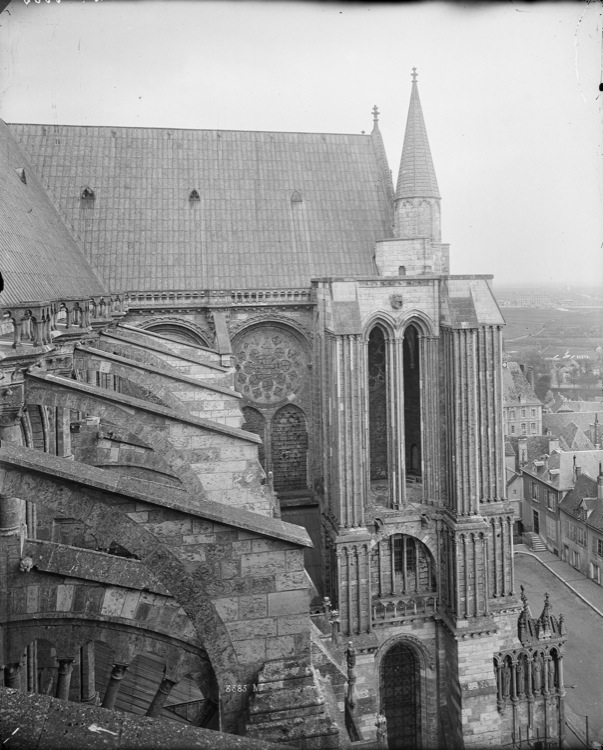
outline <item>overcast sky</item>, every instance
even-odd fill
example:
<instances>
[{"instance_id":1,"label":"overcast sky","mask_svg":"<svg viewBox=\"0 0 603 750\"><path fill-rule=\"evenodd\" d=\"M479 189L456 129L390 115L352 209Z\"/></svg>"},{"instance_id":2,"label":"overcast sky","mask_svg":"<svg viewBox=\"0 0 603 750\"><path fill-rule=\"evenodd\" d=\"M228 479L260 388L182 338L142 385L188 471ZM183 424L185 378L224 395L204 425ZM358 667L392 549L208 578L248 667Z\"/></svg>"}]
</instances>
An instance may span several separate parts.
<instances>
[{"instance_id":1,"label":"overcast sky","mask_svg":"<svg viewBox=\"0 0 603 750\"><path fill-rule=\"evenodd\" d=\"M8 122L355 133L372 128L371 108L377 103L390 166L397 175L409 97L411 67L418 68L420 93L442 198L443 241L451 243L452 273L494 273L495 283L594 282L603 280L602 94L597 89L602 79L602 3L480 4L358 4L181 0L15 1L0 16L0 117Z\"/></svg>"}]
</instances>

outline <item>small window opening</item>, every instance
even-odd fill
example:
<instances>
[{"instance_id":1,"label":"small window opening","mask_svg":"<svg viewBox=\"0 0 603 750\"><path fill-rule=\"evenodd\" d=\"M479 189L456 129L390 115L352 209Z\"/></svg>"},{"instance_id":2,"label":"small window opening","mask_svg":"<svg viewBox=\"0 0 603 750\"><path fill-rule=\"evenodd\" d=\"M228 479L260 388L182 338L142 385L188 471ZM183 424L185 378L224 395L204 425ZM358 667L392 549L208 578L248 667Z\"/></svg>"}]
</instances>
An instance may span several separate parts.
<instances>
[{"instance_id":1,"label":"small window opening","mask_svg":"<svg viewBox=\"0 0 603 750\"><path fill-rule=\"evenodd\" d=\"M94 192L91 188L87 187L86 187L82 190L81 195L81 199L84 200L94 200L95 196Z\"/></svg>"},{"instance_id":2,"label":"small window opening","mask_svg":"<svg viewBox=\"0 0 603 750\"><path fill-rule=\"evenodd\" d=\"M291 199L291 203L301 203L302 199L301 195L299 191L296 190L292 192Z\"/></svg>"},{"instance_id":3,"label":"small window opening","mask_svg":"<svg viewBox=\"0 0 603 750\"><path fill-rule=\"evenodd\" d=\"M27 184L27 181L25 172L24 168L14 168L17 173L21 181L25 184Z\"/></svg>"},{"instance_id":4,"label":"small window opening","mask_svg":"<svg viewBox=\"0 0 603 750\"><path fill-rule=\"evenodd\" d=\"M399 266L398 271L398 275L400 276L404 276L406 275L406 271L405 266Z\"/></svg>"},{"instance_id":5,"label":"small window opening","mask_svg":"<svg viewBox=\"0 0 603 750\"><path fill-rule=\"evenodd\" d=\"M195 189L194 189L190 192L189 199L191 201L200 201L200 197L199 192Z\"/></svg>"}]
</instances>

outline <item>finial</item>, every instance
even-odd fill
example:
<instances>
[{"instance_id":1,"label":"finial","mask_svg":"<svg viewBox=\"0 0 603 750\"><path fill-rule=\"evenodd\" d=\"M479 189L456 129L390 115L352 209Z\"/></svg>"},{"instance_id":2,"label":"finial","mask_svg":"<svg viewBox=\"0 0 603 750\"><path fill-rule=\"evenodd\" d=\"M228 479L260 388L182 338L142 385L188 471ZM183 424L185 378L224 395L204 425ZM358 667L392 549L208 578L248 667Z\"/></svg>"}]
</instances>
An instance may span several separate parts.
<instances>
[{"instance_id":1,"label":"finial","mask_svg":"<svg viewBox=\"0 0 603 750\"><path fill-rule=\"evenodd\" d=\"M527 609L528 602L524 587L523 585L520 586L521 592L521 597L520 597L523 603L524 607L524 609Z\"/></svg>"},{"instance_id":2,"label":"finial","mask_svg":"<svg viewBox=\"0 0 603 750\"><path fill-rule=\"evenodd\" d=\"M412 70L412 82L415 83L417 82L417 77L418 75L416 71L417 70L416 67L413 67Z\"/></svg>"},{"instance_id":3,"label":"finial","mask_svg":"<svg viewBox=\"0 0 603 750\"><path fill-rule=\"evenodd\" d=\"M373 108L372 111L374 124L378 122L379 111L376 104Z\"/></svg>"}]
</instances>

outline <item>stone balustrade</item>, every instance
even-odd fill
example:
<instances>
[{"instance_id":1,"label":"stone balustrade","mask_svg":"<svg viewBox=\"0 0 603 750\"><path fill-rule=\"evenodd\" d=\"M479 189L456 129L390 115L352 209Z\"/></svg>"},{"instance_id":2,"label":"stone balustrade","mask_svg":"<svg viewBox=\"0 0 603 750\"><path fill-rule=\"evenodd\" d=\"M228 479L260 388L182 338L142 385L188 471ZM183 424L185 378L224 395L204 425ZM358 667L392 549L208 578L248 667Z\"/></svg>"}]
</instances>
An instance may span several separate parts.
<instances>
[{"instance_id":1,"label":"stone balustrade","mask_svg":"<svg viewBox=\"0 0 603 750\"><path fill-rule=\"evenodd\" d=\"M389 625L393 622L428 616L436 614L438 606L438 598L434 593L425 592L402 598L394 597L381 598L373 602L372 609L372 616L373 626Z\"/></svg>"},{"instance_id":2,"label":"stone balustrade","mask_svg":"<svg viewBox=\"0 0 603 750\"><path fill-rule=\"evenodd\" d=\"M127 305L132 308L150 308L216 306L229 306L236 305L247 306L251 305L312 304L314 301L311 288L287 288L283 289L254 289L231 290L168 291L128 292L123 296Z\"/></svg>"}]
</instances>

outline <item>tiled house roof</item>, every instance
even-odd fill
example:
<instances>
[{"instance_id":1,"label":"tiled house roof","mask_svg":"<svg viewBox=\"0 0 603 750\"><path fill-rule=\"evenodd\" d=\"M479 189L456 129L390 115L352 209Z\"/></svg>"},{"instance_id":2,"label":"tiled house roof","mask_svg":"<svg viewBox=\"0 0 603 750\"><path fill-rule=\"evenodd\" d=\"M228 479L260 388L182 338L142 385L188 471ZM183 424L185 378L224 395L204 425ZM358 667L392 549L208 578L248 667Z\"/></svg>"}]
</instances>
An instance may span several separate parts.
<instances>
[{"instance_id":1,"label":"tiled house roof","mask_svg":"<svg viewBox=\"0 0 603 750\"><path fill-rule=\"evenodd\" d=\"M307 287L311 278L332 275L377 275L373 259L375 241L392 236L391 180L378 156L376 145L371 135L359 135L34 125L16 124L10 127L28 154L68 225L75 230L89 259L112 291L177 290ZM86 187L94 193L90 199L81 198Z\"/></svg>"},{"instance_id":2,"label":"tiled house roof","mask_svg":"<svg viewBox=\"0 0 603 750\"><path fill-rule=\"evenodd\" d=\"M596 477L599 469L599 464L603 459L603 450L595 450L575 452L571 451L560 451L554 450L548 458L541 457L525 466L523 471L535 477L555 488L562 491L566 491L573 488L578 477L585 473L592 477ZM574 468L578 466L578 471Z\"/></svg>"},{"instance_id":3,"label":"tiled house roof","mask_svg":"<svg viewBox=\"0 0 603 750\"><path fill-rule=\"evenodd\" d=\"M559 508L565 513L579 520L583 520L587 525L599 531L603 531L603 500L597 499L597 481L589 476L584 474L579 476L574 487L559 504Z\"/></svg>"},{"instance_id":4,"label":"tiled house roof","mask_svg":"<svg viewBox=\"0 0 603 750\"><path fill-rule=\"evenodd\" d=\"M543 414L543 431L549 431L552 435L557 436L561 435L570 423L575 423L585 434L589 429L590 425L594 424L597 412L559 412L554 414Z\"/></svg>"},{"instance_id":5,"label":"tiled house roof","mask_svg":"<svg viewBox=\"0 0 603 750\"><path fill-rule=\"evenodd\" d=\"M603 412L603 402L589 401L585 401L581 400L577 401L571 400L566 400L565 405L575 412Z\"/></svg>"},{"instance_id":6,"label":"tiled house roof","mask_svg":"<svg viewBox=\"0 0 603 750\"><path fill-rule=\"evenodd\" d=\"M527 461L530 462L538 459L545 454L549 452L550 446L549 438L545 436L536 435L524 436L526 437L507 436L506 440L506 444L510 444L516 456L520 454L518 446L520 440L526 442Z\"/></svg>"},{"instance_id":7,"label":"tiled house roof","mask_svg":"<svg viewBox=\"0 0 603 750\"><path fill-rule=\"evenodd\" d=\"M541 406L542 404L535 394L531 385L522 371L518 363L514 362L507 362L505 367L503 367L503 400L504 406L516 406L520 405L535 406L533 405Z\"/></svg>"},{"instance_id":8,"label":"tiled house roof","mask_svg":"<svg viewBox=\"0 0 603 750\"><path fill-rule=\"evenodd\" d=\"M0 268L6 285L0 296L0 306L9 308L22 302L47 301L74 298L80 299L94 295L102 295L105 290L68 231L26 157L5 123L0 120L0 221L2 228L0 235Z\"/></svg>"},{"instance_id":9,"label":"tiled house roof","mask_svg":"<svg viewBox=\"0 0 603 750\"><path fill-rule=\"evenodd\" d=\"M593 450L595 447L583 431L575 422L571 421L565 428L559 437L560 439L560 446L563 450L572 451L576 451Z\"/></svg>"}]
</instances>

